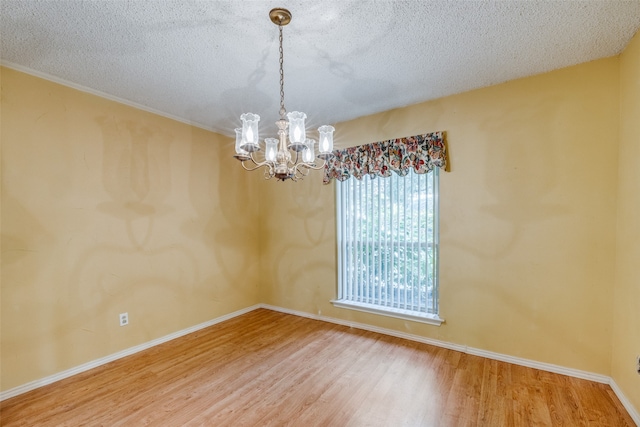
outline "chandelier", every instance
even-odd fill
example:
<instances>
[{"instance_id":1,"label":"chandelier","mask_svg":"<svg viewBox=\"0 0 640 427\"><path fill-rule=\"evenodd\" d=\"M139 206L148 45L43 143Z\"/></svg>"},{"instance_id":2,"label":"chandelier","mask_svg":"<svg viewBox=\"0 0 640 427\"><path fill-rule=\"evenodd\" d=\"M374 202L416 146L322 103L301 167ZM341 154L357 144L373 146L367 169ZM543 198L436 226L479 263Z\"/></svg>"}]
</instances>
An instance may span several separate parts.
<instances>
[{"instance_id":1,"label":"chandelier","mask_svg":"<svg viewBox=\"0 0 640 427\"><path fill-rule=\"evenodd\" d=\"M334 127L325 125L318 128L319 139L318 144L319 155L315 155L315 140L306 137L305 120L307 116L302 112L295 111L287 113L284 103L283 41L283 27L291 21L291 14L288 10L281 8L275 8L270 11L269 15L272 22L278 26L279 30L280 118L276 122L278 138L264 138L264 154L258 159L255 153L262 150L259 141L258 124L261 116L253 113L241 114L242 128L236 128L235 158L240 161L244 169L251 171L264 167L265 179L275 178L282 181L289 179L296 181L306 176L311 169L321 169L327 160L332 156ZM321 159L321 164L315 165L316 158ZM245 163L249 163L249 168Z\"/></svg>"}]
</instances>

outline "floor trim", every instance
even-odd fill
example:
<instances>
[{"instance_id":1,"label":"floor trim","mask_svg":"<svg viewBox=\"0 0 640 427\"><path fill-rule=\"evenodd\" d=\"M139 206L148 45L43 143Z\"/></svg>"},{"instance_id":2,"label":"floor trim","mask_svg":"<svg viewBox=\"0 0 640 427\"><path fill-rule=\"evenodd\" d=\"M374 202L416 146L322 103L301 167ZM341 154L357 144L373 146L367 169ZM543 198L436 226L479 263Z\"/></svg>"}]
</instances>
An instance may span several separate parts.
<instances>
[{"instance_id":1,"label":"floor trim","mask_svg":"<svg viewBox=\"0 0 640 427\"><path fill-rule=\"evenodd\" d=\"M627 398L614 380L611 378L609 384L614 392L621 402L629 414L636 424L636 425L640 426L640 414Z\"/></svg>"}]
</instances>

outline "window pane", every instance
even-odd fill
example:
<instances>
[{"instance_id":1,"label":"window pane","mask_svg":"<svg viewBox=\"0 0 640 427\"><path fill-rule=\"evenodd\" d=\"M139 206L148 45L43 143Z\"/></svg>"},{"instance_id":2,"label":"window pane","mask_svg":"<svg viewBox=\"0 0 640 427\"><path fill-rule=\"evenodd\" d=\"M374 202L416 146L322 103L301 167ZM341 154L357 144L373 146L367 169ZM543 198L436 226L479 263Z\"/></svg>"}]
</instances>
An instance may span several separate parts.
<instances>
[{"instance_id":1,"label":"window pane","mask_svg":"<svg viewBox=\"0 0 640 427\"><path fill-rule=\"evenodd\" d=\"M437 213L437 170L424 174L416 174L411 172L403 178L394 173L391 177L357 180L353 178L337 183L339 274L339 300L373 305L390 309L423 314L438 314L437 271L438 264Z\"/></svg>"}]
</instances>

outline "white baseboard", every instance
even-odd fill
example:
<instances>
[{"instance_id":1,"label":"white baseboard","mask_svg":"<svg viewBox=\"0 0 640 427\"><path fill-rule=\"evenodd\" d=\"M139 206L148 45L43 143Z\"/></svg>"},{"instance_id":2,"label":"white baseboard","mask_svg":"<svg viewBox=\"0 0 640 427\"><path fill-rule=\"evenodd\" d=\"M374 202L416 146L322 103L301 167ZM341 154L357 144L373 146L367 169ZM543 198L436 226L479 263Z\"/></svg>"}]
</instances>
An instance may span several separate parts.
<instances>
[{"instance_id":1,"label":"white baseboard","mask_svg":"<svg viewBox=\"0 0 640 427\"><path fill-rule=\"evenodd\" d=\"M612 389L636 424L640 427L640 416L638 412L612 378L608 376L556 365L502 354L434 339L427 338L417 335L409 334L365 324L354 322L282 308L260 303L260 307L280 312L327 322L411 340L487 358L550 372L587 380L610 385Z\"/></svg>"},{"instance_id":2,"label":"white baseboard","mask_svg":"<svg viewBox=\"0 0 640 427\"><path fill-rule=\"evenodd\" d=\"M561 366L549 363L540 362L528 359L521 358L488 351L469 347L466 352L469 354L518 365L569 376L605 384L610 384L610 377L603 375Z\"/></svg>"},{"instance_id":3,"label":"white baseboard","mask_svg":"<svg viewBox=\"0 0 640 427\"><path fill-rule=\"evenodd\" d=\"M589 372L502 354L438 340L392 330L361 323L348 321L274 306L266 304L258 304L176 332L113 354L58 373L11 389L0 393L0 402L13 397L119 359L199 330L247 313L256 309L261 308L312 319L378 333L423 343L482 357L569 376L610 385L617 396L636 424L640 426L640 415L611 377Z\"/></svg>"},{"instance_id":4,"label":"white baseboard","mask_svg":"<svg viewBox=\"0 0 640 427\"><path fill-rule=\"evenodd\" d=\"M614 392L621 402L629 414L636 424L638 426L640 426L640 414L638 411L631 403L624 394L615 381L611 379L609 384Z\"/></svg>"},{"instance_id":5,"label":"white baseboard","mask_svg":"<svg viewBox=\"0 0 640 427\"><path fill-rule=\"evenodd\" d=\"M173 333L153 340L92 361L38 380L33 381L0 393L0 402L38 388L58 381L97 367L116 360L147 349L166 342L194 332L252 311L260 307L260 305L255 305L214 319Z\"/></svg>"}]
</instances>

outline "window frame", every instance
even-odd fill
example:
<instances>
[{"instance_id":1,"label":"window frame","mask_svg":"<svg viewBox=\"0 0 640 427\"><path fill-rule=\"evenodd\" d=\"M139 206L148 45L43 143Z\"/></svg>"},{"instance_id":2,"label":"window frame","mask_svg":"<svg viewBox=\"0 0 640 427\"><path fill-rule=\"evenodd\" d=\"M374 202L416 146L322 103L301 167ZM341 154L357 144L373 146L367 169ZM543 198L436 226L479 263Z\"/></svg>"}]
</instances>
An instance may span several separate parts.
<instances>
[{"instance_id":1,"label":"window frame","mask_svg":"<svg viewBox=\"0 0 640 427\"><path fill-rule=\"evenodd\" d=\"M376 304L367 303L344 299L342 290L344 273L343 249L342 235L345 219L341 211L342 207L341 200L342 200L343 182L336 182L336 203L337 261L337 298L330 302L337 307L419 322L439 326L445 321L439 315L439 254L440 250L439 233L439 168L435 168L428 174L432 174L434 194L433 193L434 212L433 224L434 230L433 236L434 264L434 293L436 313L429 313L402 309ZM373 179L390 179L377 176ZM368 176L362 179L370 179ZM411 170L410 174L415 173Z\"/></svg>"}]
</instances>

